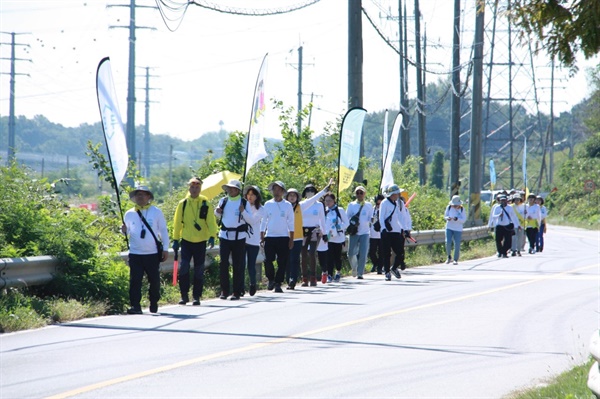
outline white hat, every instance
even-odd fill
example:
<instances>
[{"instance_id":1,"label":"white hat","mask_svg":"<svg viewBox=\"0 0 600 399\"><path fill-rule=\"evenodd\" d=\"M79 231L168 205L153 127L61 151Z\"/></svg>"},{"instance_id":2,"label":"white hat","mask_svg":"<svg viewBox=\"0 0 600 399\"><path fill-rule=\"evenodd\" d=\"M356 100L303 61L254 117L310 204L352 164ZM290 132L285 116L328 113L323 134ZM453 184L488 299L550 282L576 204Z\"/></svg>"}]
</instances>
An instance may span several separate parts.
<instances>
[{"instance_id":1,"label":"white hat","mask_svg":"<svg viewBox=\"0 0 600 399\"><path fill-rule=\"evenodd\" d=\"M366 194L366 189L362 186L358 186L354 189L354 193L355 195L357 191L361 191Z\"/></svg>"},{"instance_id":2,"label":"white hat","mask_svg":"<svg viewBox=\"0 0 600 399\"><path fill-rule=\"evenodd\" d=\"M462 205L462 202L459 196L458 195L454 195L449 203L450 206L457 206Z\"/></svg>"},{"instance_id":3,"label":"white hat","mask_svg":"<svg viewBox=\"0 0 600 399\"><path fill-rule=\"evenodd\" d=\"M388 197L395 194L400 194L401 192L401 191L398 185L394 184L391 184L387 189L387 195Z\"/></svg>"},{"instance_id":4,"label":"white hat","mask_svg":"<svg viewBox=\"0 0 600 399\"><path fill-rule=\"evenodd\" d=\"M130 199L133 200L133 197L140 191L149 193L150 197L151 200L155 199L154 198L153 194L147 186L139 185L140 186L136 186L134 190L132 190L129 194Z\"/></svg>"},{"instance_id":5,"label":"white hat","mask_svg":"<svg viewBox=\"0 0 600 399\"><path fill-rule=\"evenodd\" d=\"M271 183L268 185L268 190L271 191L272 191L274 186L276 185L282 188L284 191L285 192L287 191L284 183L280 181L276 181Z\"/></svg>"},{"instance_id":6,"label":"white hat","mask_svg":"<svg viewBox=\"0 0 600 399\"><path fill-rule=\"evenodd\" d=\"M226 184L222 185L222 189L226 191L227 186L228 187L232 188L236 188L241 191L242 189L242 185L240 181L238 180L232 179Z\"/></svg>"}]
</instances>

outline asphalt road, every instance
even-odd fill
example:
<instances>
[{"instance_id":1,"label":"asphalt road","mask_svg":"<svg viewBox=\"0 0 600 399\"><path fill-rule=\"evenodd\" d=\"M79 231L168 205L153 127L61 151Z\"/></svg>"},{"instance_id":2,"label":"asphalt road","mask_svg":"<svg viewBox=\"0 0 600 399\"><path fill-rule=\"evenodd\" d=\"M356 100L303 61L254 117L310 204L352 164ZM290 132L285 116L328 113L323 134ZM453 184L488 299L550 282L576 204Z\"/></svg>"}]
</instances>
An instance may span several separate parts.
<instances>
[{"instance_id":1,"label":"asphalt road","mask_svg":"<svg viewBox=\"0 0 600 399\"><path fill-rule=\"evenodd\" d=\"M599 326L599 232L549 226L544 253L506 259L487 258L450 265L436 265L408 269L399 280L385 282L382 275L368 274L363 281L346 276L341 282L279 293L265 292L236 301L212 300L203 302L201 307L173 306L161 308L158 315L109 316L0 336L0 398L178 398L241 397L264 398L298 397L317 398L347 397L456 398L500 398L515 390L539 384L587 359L589 337Z\"/></svg>"}]
</instances>

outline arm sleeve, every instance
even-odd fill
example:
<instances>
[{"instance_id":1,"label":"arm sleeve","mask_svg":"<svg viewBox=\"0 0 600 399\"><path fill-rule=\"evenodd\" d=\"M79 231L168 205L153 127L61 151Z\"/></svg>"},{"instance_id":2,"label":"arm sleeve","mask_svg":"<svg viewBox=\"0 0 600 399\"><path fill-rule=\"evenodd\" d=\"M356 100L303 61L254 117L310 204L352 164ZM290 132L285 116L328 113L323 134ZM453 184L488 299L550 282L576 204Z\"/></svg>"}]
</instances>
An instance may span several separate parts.
<instances>
[{"instance_id":1,"label":"arm sleeve","mask_svg":"<svg viewBox=\"0 0 600 399\"><path fill-rule=\"evenodd\" d=\"M181 239L182 235L183 223L183 202L180 201L177 206L175 211L173 225L173 240L177 240Z\"/></svg>"}]
</instances>

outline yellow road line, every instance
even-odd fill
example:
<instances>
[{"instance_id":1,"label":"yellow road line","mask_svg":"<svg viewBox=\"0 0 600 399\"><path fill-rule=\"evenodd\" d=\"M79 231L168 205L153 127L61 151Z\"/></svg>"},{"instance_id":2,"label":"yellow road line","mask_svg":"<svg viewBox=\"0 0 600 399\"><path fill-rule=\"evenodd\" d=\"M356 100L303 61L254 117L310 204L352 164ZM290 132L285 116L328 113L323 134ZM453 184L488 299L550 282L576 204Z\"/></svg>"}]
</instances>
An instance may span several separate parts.
<instances>
[{"instance_id":1,"label":"yellow road line","mask_svg":"<svg viewBox=\"0 0 600 399\"><path fill-rule=\"evenodd\" d=\"M272 340L243 347L215 353L198 357L145 371L124 376L89 385L48 397L47 399L63 399L122 383L168 371L228 356L260 349L273 345L287 342L292 340L322 333L371 321L414 311L452 303L487 295L507 290L542 281L562 278L562 276L592 268L597 268L599 265L591 265L553 275L542 276L506 286L492 289L451 299L443 300L431 303L398 310L354 320L283 337Z\"/></svg>"}]
</instances>

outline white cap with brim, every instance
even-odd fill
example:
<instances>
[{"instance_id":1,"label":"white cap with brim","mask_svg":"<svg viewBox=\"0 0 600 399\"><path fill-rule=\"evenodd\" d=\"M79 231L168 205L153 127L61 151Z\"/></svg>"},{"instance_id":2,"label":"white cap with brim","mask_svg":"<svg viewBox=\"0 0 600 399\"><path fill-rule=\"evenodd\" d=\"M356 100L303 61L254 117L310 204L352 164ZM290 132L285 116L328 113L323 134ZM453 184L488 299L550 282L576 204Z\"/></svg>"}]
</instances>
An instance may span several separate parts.
<instances>
[{"instance_id":1,"label":"white cap with brim","mask_svg":"<svg viewBox=\"0 0 600 399\"><path fill-rule=\"evenodd\" d=\"M228 182L228 183L221 186L224 191L228 190L226 189L229 188L236 188L241 191L242 191L242 185L240 181L235 179L233 179Z\"/></svg>"},{"instance_id":2,"label":"white cap with brim","mask_svg":"<svg viewBox=\"0 0 600 399\"><path fill-rule=\"evenodd\" d=\"M282 188L285 191L283 192L287 191L284 183L280 181L276 181L269 184L268 189L270 191L272 191L274 186L278 186Z\"/></svg>"},{"instance_id":3,"label":"white cap with brim","mask_svg":"<svg viewBox=\"0 0 600 399\"><path fill-rule=\"evenodd\" d=\"M392 185L390 185L387 190L387 195L388 197L395 194L400 194L401 192L401 191L398 185L394 184Z\"/></svg>"},{"instance_id":4,"label":"white cap with brim","mask_svg":"<svg viewBox=\"0 0 600 399\"><path fill-rule=\"evenodd\" d=\"M129 194L129 198L132 200L135 195L139 192L145 192L149 193L150 197L151 200L155 199L154 198L153 194L147 186L139 185L141 186L136 186L134 190L132 190Z\"/></svg>"},{"instance_id":5,"label":"white cap with brim","mask_svg":"<svg viewBox=\"0 0 600 399\"><path fill-rule=\"evenodd\" d=\"M457 206L462 205L462 202L459 196L458 195L454 195L449 203L450 206Z\"/></svg>"}]
</instances>

